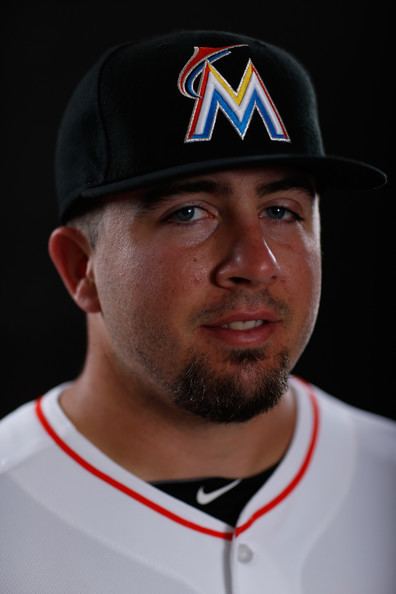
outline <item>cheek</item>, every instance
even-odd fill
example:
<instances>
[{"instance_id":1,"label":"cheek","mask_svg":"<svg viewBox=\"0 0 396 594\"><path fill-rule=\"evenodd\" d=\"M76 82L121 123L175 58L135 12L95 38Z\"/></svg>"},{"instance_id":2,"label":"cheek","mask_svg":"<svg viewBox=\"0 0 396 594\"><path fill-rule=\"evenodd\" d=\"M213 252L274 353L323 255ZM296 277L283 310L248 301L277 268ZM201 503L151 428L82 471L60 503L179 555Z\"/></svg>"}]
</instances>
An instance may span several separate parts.
<instances>
[{"instance_id":1,"label":"cheek","mask_svg":"<svg viewBox=\"0 0 396 594\"><path fill-rule=\"evenodd\" d=\"M189 308L194 307L194 299L199 300L197 289L203 287L208 275L205 259L187 249L175 249L173 245L159 246L152 245L150 250L145 250L135 255L135 264L133 269L131 281L133 285L131 289L135 303L139 303L152 311L154 315L162 315L166 314L169 319L174 318Z\"/></svg>"},{"instance_id":2,"label":"cheek","mask_svg":"<svg viewBox=\"0 0 396 594\"><path fill-rule=\"evenodd\" d=\"M300 309L304 309L307 315L311 313L314 318L316 315L320 299L321 287L321 256L320 243L317 237L313 238L306 237L298 241L283 246L280 261L281 278L288 292L291 302L297 303Z\"/></svg>"},{"instance_id":3,"label":"cheek","mask_svg":"<svg viewBox=\"0 0 396 594\"><path fill-rule=\"evenodd\" d=\"M319 251L313 251L307 254L305 267L301 271L301 279L300 300L299 308L302 322L302 326L305 330L306 337L305 342L308 340L314 328L317 318L320 304L321 292L321 259Z\"/></svg>"},{"instance_id":4,"label":"cheek","mask_svg":"<svg viewBox=\"0 0 396 594\"><path fill-rule=\"evenodd\" d=\"M322 277L322 263L321 252L320 229L319 220L316 219L313 235L304 242L304 247L307 271L307 273L311 279L313 303L317 310L319 303L321 291Z\"/></svg>"},{"instance_id":5,"label":"cheek","mask_svg":"<svg viewBox=\"0 0 396 594\"><path fill-rule=\"evenodd\" d=\"M283 295L290 308L290 317L287 325L290 362L293 367L301 355L312 335L317 318L320 303L321 285L321 260L320 249L316 242L303 242L289 251L285 261L285 268L282 277L284 291Z\"/></svg>"},{"instance_id":6,"label":"cheek","mask_svg":"<svg viewBox=\"0 0 396 594\"><path fill-rule=\"evenodd\" d=\"M321 258L319 249L311 252L307 255L306 262L306 266L304 274L302 276L304 280L305 276L305 292L307 299L306 307L308 320L310 325L314 324L316 320L318 312L321 294L322 277L321 270Z\"/></svg>"}]
</instances>

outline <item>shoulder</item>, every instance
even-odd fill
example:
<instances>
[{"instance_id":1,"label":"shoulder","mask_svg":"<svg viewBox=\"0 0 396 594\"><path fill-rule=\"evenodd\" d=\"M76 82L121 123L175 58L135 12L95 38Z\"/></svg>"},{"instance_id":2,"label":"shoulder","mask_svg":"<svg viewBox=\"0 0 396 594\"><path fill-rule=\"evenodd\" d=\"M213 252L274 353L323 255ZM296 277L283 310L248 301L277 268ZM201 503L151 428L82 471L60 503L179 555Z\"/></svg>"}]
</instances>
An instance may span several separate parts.
<instances>
[{"instance_id":1,"label":"shoulder","mask_svg":"<svg viewBox=\"0 0 396 594\"><path fill-rule=\"evenodd\" d=\"M330 425L338 426L343 425L344 429L352 433L356 448L364 455L371 459L386 460L390 463L396 465L396 421L391 419L357 407L350 404L341 398L335 396L316 386L313 386L323 417L323 423L329 421Z\"/></svg>"},{"instance_id":2,"label":"shoulder","mask_svg":"<svg viewBox=\"0 0 396 594\"><path fill-rule=\"evenodd\" d=\"M49 441L38 420L35 408L36 401L31 401L22 405L0 420L0 474L4 474L35 455L48 446ZM61 388L60 386L49 391L44 397L49 398L56 396Z\"/></svg>"}]
</instances>

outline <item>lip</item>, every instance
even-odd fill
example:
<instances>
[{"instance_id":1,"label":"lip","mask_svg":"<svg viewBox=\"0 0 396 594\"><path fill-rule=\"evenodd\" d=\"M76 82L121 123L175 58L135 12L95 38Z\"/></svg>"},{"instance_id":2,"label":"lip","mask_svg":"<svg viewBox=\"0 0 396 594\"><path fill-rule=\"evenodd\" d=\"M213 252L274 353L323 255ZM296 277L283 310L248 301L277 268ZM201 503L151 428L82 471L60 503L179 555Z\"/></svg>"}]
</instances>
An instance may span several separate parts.
<instances>
[{"instance_id":1,"label":"lip","mask_svg":"<svg viewBox=\"0 0 396 594\"><path fill-rule=\"evenodd\" d=\"M209 324L201 326L201 329L208 335L230 346L247 346L251 348L263 346L277 329L282 321L276 313L268 310L260 310L253 312L236 312L220 318ZM224 328L221 326L237 321L251 321L254 320L263 320L264 324L254 328L243 330L235 330L228 328Z\"/></svg>"},{"instance_id":2,"label":"lip","mask_svg":"<svg viewBox=\"0 0 396 594\"><path fill-rule=\"evenodd\" d=\"M220 326L231 323L237 321L242 321L263 320L267 322L274 322L279 321L279 315L272 311L267 309L263 310L249 311L235 311L226 316L218 318L206 325L208 327Z\"/></svg>"}]
</instances>

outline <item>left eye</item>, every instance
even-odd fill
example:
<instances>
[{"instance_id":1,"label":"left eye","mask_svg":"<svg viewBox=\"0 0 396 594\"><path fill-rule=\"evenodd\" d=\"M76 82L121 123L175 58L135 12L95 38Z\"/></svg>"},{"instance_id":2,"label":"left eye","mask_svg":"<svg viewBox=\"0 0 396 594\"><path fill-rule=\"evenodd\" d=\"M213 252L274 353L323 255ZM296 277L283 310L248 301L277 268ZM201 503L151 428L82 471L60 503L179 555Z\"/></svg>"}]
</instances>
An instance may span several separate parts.
<instances>
[{"instance_id":1,"label":"left eye","mask_svg":"<svg viewBox=\"0 0 396 594\"><path fill-rule=\"evenodd\" d=\"M205 210L196 206L186 206L174 212L168 218L177 221L175 222L182 223L193 222L205 217Z\"/></svg>"},{"instance_id":2,"label":"left eye","mask_svg":"<svg viewBox=\"0 0 396 594\"><path fill-rule=\"evenodd\" d=\"M272 219L277 220L289 220L287 221L296 220L301 220L298 214L283 206L274 205L265 209L266 214Z\"/></svg>"}]
</instances>

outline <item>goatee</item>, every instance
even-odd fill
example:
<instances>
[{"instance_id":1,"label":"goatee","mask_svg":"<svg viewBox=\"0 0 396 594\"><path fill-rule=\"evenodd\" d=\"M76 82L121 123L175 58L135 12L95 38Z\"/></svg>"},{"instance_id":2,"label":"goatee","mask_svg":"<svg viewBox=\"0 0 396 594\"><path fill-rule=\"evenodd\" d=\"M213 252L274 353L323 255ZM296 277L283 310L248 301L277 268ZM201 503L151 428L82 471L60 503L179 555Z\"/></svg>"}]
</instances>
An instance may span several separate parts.
<instances>
[{"instance_id":1,"label":"goatee","mask_svg":"<svg viewBox=\"0 0 396 594\"><path fill-rule=\"evenodd\" d=\"M174 396L174 403L180 408L210 422L219 423L239 423L247 421L260 414L267 412L276 406L288 388L289 366L289 357L286 350L277 355L275 364L269 368L261 363L266 357L264 349L252 349L247 350L233 351L228 357L228 362L233 364L233 372L216 375L203 357L196 357L191 360L170 386ZM242 375L252 375L251 384L247 385L246 376L242 381Z\"/></svg>"}]
</instances>

